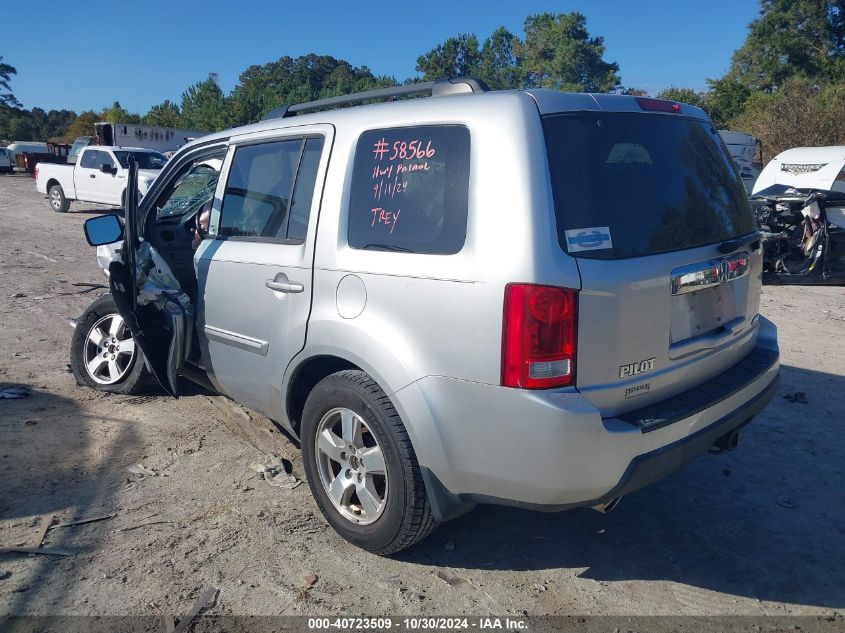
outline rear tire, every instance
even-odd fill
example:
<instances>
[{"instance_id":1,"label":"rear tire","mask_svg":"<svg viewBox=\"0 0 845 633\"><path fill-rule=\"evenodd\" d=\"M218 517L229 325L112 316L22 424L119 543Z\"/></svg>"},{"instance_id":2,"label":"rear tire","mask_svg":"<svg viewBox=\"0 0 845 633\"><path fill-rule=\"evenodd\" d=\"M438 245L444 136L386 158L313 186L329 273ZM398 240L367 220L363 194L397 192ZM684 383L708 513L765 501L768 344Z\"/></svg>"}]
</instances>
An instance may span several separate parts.
<instances>
[{"instance_id":1,"label":"rear tire","mask_svg":"<svg viewBox=\"0 0 845 633\"><path fill-rule=\"evenodd\" d=\"M316 385L306 400L301 430L301 443L305 468L310 488L319 508L328 522L344 539L361 548L379 555L389 555L409 547L429 535L438 526L429 503L419 464L406 429L390 400L379 386L362 370L346 370L328 376Z\"/></svg>"},{"instance_id":2,"label":"rear tire","mask_svg":"<svg viewBox=\"0 0 845 633\"><path fill-rule=\"evenodd\" d=\"M74 331L71 344L70 364L77 384L99 390L121 394L139 394L150 390L156 384L153 375L147 370L142 352L135 344L119 313L111 295L107 294L93 302L79 320Z\"/></svg>"},{"instance_id":3,"label":"rear tire","mask_svg":"<svg viewBox=\"0 0 845 633\"><path fill-rule=\"evenodd\" d=\"M51 208L56 212L65 213L69 210L70 202L65 196L62 187L59 185L53 185L49 190L48 194L49 196Z\"/></svg>"}]
</instances>

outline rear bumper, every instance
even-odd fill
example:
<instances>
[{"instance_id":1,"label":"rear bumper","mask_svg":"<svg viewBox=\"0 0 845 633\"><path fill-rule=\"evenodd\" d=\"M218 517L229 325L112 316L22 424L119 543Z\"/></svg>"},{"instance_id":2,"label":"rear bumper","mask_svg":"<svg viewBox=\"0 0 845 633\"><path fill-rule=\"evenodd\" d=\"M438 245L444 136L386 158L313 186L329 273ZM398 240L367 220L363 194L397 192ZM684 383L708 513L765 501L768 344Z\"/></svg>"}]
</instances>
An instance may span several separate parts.
<instances>
[{"instance_id":1,"label":"rear bumper","mask_svg":"<svg viewBox=\"0 0 845 633\"><path fill-rule=\"evenodd\" d=\"M767 406L776 393L780 377L776 374L763 391L731 413L708 426L684 438L645 454L636 456L631 462L617 485L600 499L596 499L583 505L599 505L638 489L661 479L675 471L709 450L719 438L746 425Z\"/></svg>"},{"instance_id":2,"label":"rear bumper","mask_svg":"<svg viewBox=\"0 0 845 633\"><path fill-rule=\"evenodd\" d=\"M634 423L636 412L615 418L602 418L597 409L576 390L546 392L518 390L440 377L423 378L394 394L394 402L406 422L425 476L428 492L437 515L444 520L477 503L493 503L549 511L601 504L660 479L706 452L718 438L746 424L768 404L776 392L779 367L776 328L762 318L756 347L747 358L768 359L749 373L747 359L728 371L730 389L720 388L718 379L664 402L663 412L671 410L674 416L646 429ZM690 405L686 411L678 406L683 401Z\"/></svg>"}]
</instances>

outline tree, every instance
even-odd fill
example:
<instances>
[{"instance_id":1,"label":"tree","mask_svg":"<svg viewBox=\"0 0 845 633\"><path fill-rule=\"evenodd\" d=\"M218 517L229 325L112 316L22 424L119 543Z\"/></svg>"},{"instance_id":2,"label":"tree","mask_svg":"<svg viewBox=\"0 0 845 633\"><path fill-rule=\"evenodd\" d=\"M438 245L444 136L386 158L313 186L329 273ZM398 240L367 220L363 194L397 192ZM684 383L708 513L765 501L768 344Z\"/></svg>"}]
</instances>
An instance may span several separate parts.
<instances>
[{"instance_id":1,"label":"tree","mask_svg":"<svg viewBox=\"0 0 845 633\"><path fill-rule=\"evenodd\" d=\"M101 112L102 121L110 122L133 123L141 123L141 118L138 114L130 113L122 107L118 101L115 101L111 107L104 109L102 113Z\"/></svg>"},{"instance_id":2,"label":"tree","mask_svg":"<svg viewBox=\"0 0 845 633\"><path fill-rule=\"evenodd\" d=\"M76 118L76 113L70 110L50 110L46 116L46 120L42 129L42 138L52 141L58 141L67 131L70 125Z\"/></svg>"},{"instance_id":3,"label":"tree","mask_svg":"<svg viewBox=\"0 0 845 633\"><path fill-rule=\"evenodd\" d=\"M751 94L751 90L730 76L717 80L707 79L709 88L705 96L704 108L713 121L716 128L729 128L732 120L744 112L746 102Z\"/></svg>"},{"instance_id":4,"label":"tree","mask_svg":"<svg viewBox=\"0 0 845 633\"><path fill-rule=\"evenodd\" d=\"M836 81L845 78L845 0L761 0L760 16L749 25L749 32L743 45L733 54L729 77L752 90L774 91L791 77L800 76L816 81Z\"/></svg>"},{"instance_id":5,"label":"tree","mask_svg":"<svg viewBox=\"0 0 845 633\"><path fill-rule=\"evenodd\" d=\"M181 113L178 105L168 100L166 100L159 104L152 106L142 120L143 124L150 125L161 126L174 128L179 127L180 123Z\"/></svg>"},{"instance_id":6,"label":"tree","mask_svg":"<svg viewBox=\"0 0 845 633\"><path fill-rule=\"evenodd\" d=\"M845 145L845 86L832 84L822 88L807 79L797 77L786 80L775 93L755 92L749 97L745 111L732 122L732 127L752 134L762 141L765 162L775 155L789 148L801 146Z\"/></svg>"},{"instance_id":7,"label":"tree","mask_svg":"<svg viewBox=\"0 0 845 633\"><path fill-rule=\"evenodd\" d=\"M682 88L671 86L657 93L656 98L683 103L703 108L705 100L705 94L690 88Z\"/></svg>"},{"instance_id":8,"label":"tree","mask_svg":"<svg viewBox=\"0 0 845 633\"><path fill-rule=\"evenodd\" d=\"M518 59L515 50L521 43L518 37L511 33L504 27L499 27L483 43L477 68L474 72L493 89L510 89L522 87L524 79L522 70Z\"/></svg>"},{"instance_id":9,"label":"tree","mask_svg":"<svg viewBox=\"0 0 845 633\"><path fill-rule=\"evenodd\" d=\"M235 124L244 124L257 121L270 110L283 104L292 104L349 93L396 85L394 77L376 76L365 66L355 67L345 61L329 56L311 54L295 58L285 56L276 61L267 64L250 66L240 75L239 82L228 99L228 119Z\"/></svg>"},{"instance_id":10,"label":"tree","mask_svg":"<svg viewBox=\"0 0 845 633\"><path fill-rule=\"evenodd\" d=\"M61 139L64 143L72 143L77 137L84 136L93 136L95 123L102 121L101 114L93 111L83 111L77 115L75 119L70 124Z\"/></svg>"},{"instance_id":11,"label":"tree","mask_svg":"<svg viewBox=\"0 0 845 633\"><path fill-rule=\"evenodd\" d=\"M416 71L423 73L423 80L427 81L442 78L468 76L475 74L481 60L481 54L477 37L473 34L461 34L450 38L417 58Z\"/></svg>"},{"instance_id":12,"label":"tree","mask_svg":"<svg viewBox=\"0 0 845 633\"><path fill-rule=\"evenodd\" d=\"M649 96L648 90L638 87L630 86L628 87L623 87L619 89L619 94L638 97L645 97Z\"/></svg>"},{"instance_id":13,"label":"tree","mask_svg":"<svg viewBox=\"0 0 845 633\"><path fill-rule=\"evenodd\" d=\"M36 141L41 140L38 136L38 129L33 123L32 117L30 113L22 109L10 107L0 101L0 139L11 141L17 140L28 141Z\"/></svg>"},{"instance_id":14,"label":"tree","mask_svg":"<svg viewBox=\"0 0 845 633\"><path fill-rule=\"evenodd\" d=\"M3 57L0 55L0 105L4 105L13 108L22 108L21 104L11 92L11 75L17 75L16 68L3 62ZM2 91L6 91L5 95Z\"/></svg>"},{"instance_id":15,"label":"tree","mask_svg":"<svg viewBox=\"0 0 845 633\"><path fill-rule=\"evenodd\" d=\"M533 15L525 19L525 42L516 49L526 75L525 82L528 87L542 87L569 91L610 92L620 88L619 67L615 62L606 62L603 58L605 50L603 37L590 37L586 27L586 18L582 13L575 12L566 14L554 14L548 13Z\"/></svg>"},{"instance_id":16,"label":"tree","mask_svg":"<svg viewBox=\"0 0 845 633\"><path fill-rule=\"evenodd\" d=\"M18 108L12 108L0 103L0 138L12 140L51 141L59 140L76 116L74 112L67 110L52 110L46 113L42 108L35 107L30 111Z\"/></svg>"},{"instance_id":17,"label":"tree","mask_svg":"<svg viewBox=\"0 0 845 633\"><path fill-rule=\"evenodd\" d=\"M226 99L216 82L210 79L191 85L182 96L181 115L181 127L201 131L218 131L228 127L228 120Z\"/></svg>"}]
</instances>

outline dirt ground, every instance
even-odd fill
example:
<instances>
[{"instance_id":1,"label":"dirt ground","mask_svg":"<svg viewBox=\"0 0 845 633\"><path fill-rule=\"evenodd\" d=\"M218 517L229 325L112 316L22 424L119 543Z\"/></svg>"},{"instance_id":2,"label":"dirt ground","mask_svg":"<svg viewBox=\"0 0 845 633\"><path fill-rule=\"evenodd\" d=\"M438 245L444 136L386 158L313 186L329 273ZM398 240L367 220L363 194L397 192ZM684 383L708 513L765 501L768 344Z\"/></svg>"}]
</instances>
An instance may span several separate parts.
<instances>
[{"instance_id":1,"label":"dirt ground","mask_svg":"<svg viewBox=\"0 0 845 633\"><path fill-rule=\"evenodd\" d=\"M59 521L115 513L109 520L48 531L42 547L74 551L72 558L0 553L0 614L161 615L186 612L209 585L220 589L211 614L393 614L832 615L845 607L845 288L764 288L762 313L779 326L783 370L777 399L742 434L738 451L703 458L666 480L625 498L615 511L606 516L587 509L551 515L486 506L439 528L427 541L393 558L377 558L346 543L327 527L304 483L291 491L269 486L249 466L272 452L292 462L294 475L304 477L297 447L265 419L217 397L196 392L177 401L161 395L138 397L108 395L77 386L67 368L72 319L105 289L76 285L106 283L82 232L82 222L99 210L74 203L69 214L54 214L28 176L0 176L0 384L22 384L32 389L29 398L0 401L0 546L31 544L50 513ZM155 475L129 472L138 463Z\"/></svg>"}]
</instances>

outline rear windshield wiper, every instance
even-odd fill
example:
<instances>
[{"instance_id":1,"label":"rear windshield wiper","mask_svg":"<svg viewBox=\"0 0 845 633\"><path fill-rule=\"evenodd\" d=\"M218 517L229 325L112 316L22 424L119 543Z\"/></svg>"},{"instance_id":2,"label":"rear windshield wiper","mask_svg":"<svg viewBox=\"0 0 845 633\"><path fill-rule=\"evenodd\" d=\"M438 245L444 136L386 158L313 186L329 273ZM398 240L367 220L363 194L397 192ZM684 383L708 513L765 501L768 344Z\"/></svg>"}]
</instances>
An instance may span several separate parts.
<instances>
[{"instance_id":1,"label":"rear windshield wiper","mask_svg":"<svg viewBox=\"0 0 845 633\"><path fill-rule=\"evenodd\" d=\"M402 252L413 253L414 251L408 248L400 246L394 245L381 244L372 243L361 247L366 250L381 250L398 252Z\"/></svg>"},{"instance_id":2,"label":"rear windshield wiper","mask_svg":"<svg viewBox=\"0 0 845 633\"><path fill-rule=\"evenodd\" d=\"M755 231L721 243L718 248L719 252L724 254L732 252L755 241L759 240L760 236L759 231Z\"/></svg>"}]
</instances>

